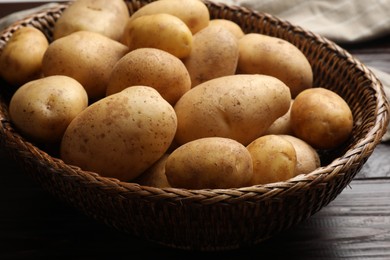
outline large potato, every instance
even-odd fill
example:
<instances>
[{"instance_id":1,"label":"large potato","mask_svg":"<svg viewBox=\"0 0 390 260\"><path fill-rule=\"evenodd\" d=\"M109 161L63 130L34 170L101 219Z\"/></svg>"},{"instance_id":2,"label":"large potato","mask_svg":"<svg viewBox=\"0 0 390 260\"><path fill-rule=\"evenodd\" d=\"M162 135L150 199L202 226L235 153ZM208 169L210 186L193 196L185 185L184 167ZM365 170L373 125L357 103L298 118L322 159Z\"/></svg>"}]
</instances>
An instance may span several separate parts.
<instances>
[{"instance_id":1,"label":"large potato","mask_svg":"<svg viewBox=\"0 0 390 260\"><path fill-rule=\"evenodd\" d=\"M60 156L66 163L78 166L85 170L93 171L103 176L116 178L123 181L130 181L137 177L165 154L173 139L176 130L177 120L173 107L153 88L145 86L132 86L120 92L101 99L92 104L76 117L69 125L65 132L61 143Z\"/></svg>"},{"instance_id":2,"label":"large potato","mask_svg":"<svg viewBox=\"0 0 390 260\"><path fill-rule=\"evenodd\" d=\"M234 75L221 77L207 81L188 91L180 98L174 107L178 118L178 127L175 139L179 145L199 138L212 136L227 137L236 140L245 145L262 135L276 119L285 114L289 110L291 98L289 89L283 82L272 76L262 75L249 74L245 75Z\"/></svg>"},{"instance_id":3,"label":"large potato","mask_svg":"<svg viewBox=\"0 0 390 260\"><path fill-rule=\"evenodd\" d=\"M122 44L96 32L84 31L78 31L52 42L47 49L42 60L42 69L44 76L57 75L65 75L73 78L80 82L86 90L91 101L94 101L105 96L108 80L112 69L118 60L128 52L128 47Z\"/></svg>"},{"instance_id":4,"label":"large potato","mask_svg":"<svg viewBox=\"0 0 390 260\"><path fill-rule=\"evenodd\" d=\"M186 58L190 53L192 48L193 36L189 28L182 20L175 16L164 13L159 13L157 14L145 15L133 20L129 20L126 26L122 41L125 44L129 47L130 51L140 48L157 48L166 51L179 58Z\"/></svg>"},{"instance_id":5,"label":"large potato","mask_svg":"<svg viewBox=\"0 0 390 260\"><path fill-rule=\"evenodd\" d=\"M76 0L64 11L54 25L53 36L56 39L63 37L77 31L90 31L102 34L103 35L114 40L120 40L124 30L126 23L129 18L128 8L124 0Z\"/></svg>"},{"instance_id":6,"label":"large potato","mask_svg":"<svg viewBox=\"0 0 390 260\"><path fill-rule=\"evenodd\" d=\"M0 55L0 75L9 83L17 87L31 80L38 79L41 75L41 70L42 58L49 44L45 35L39 30L33 27L20 27L11 37L3 49Z\"/></svg>"},{"instance_id":7,"label":"large potato","mask_svg":"<svg viewBox=\"0 0 390 260\"><path fill-rule=\"evenodd\" d=\"M142 48L131 51L123 57L117 62L112 70L108 83L106 95L110 95L118 92L129 86L138 85L146 85L154 88L172 105L186 92L191 88L191 80L189 74L181 60L168 52L153 48Z\"/></svg>"},{"instance_id":8,"label":"large potato","mask_svg":"<svg viewBox=\"0 0 390 260\"><path fill-rule=\"evenodd\" d=\"M234 140L228 138L214 137L208 137L195 140L187 143L179 147L169 155L165 165L165 171L168 181L172 187L185 188L189 189L226 188L240 187L247 186L248 182L252 177L253 172L253 168L251 156L245 146Z\"/></svg>"},{"instance_id":9,"label":"large potato","mask_svg":"<svg viewBox=\"0 0 390 260\"><path fill-rule=\"evenodd\" d=\"M208 80L223 76L234 75L236 71L239 56L238 42L235 36L227 29L221 26L213 25L215 26L208 26L195 34L193 39L193 43L191 53L183 61L191 77L192 87L194 87Z\"/></svg>"},{"instance_id":10,"label":"large potato","mask_svg":"<svg viewBox=\"0 0 390 260\"><path fill-rule=\"evenodd\" d=\"M295 98L296 95L303 90L312 87L313 81L313 75L311 66L304 54L294 45L285 40L270 36L264 35L257 33L249 33L239 39L239 58L237 68L237 73L254 73L270 75L276 77L284 82L288 86L290 87L292 98Z\"/></svg>"},{"instance_id":11,"label":"large potato","mask_svg":"<svg viewBox=\"0 0 390 260\"><path fill-rule=\"evenodd\" d=\"M291 125L294 135L308 143L316 149L330 149L335 148L347 140L351 134L353 126L353 117L351 109L344 99L336 93L328 89L318 87L305 90L297 96L291 108L290 115Z\"/></svg>"},{"instance_id":12,"label":"large potato","mask_svg":"<svg viewBox=\"0 0 390 260\"><path fill-rule=\"evenodd\" d=\"M147 4L139 9L131 15L130 20L132 20L144 15L147 15L159 13L165 13L170 14L176 16L182 20L186 24L193 34L204 28L209 24L210 16L209 11L207 7L203 1L195 0L159 0Z\"/></svg>"},{"instance_id":13,"label":"large potato","mask_svg":"<svg viewBox=\"0 0 390 260\"><path fill-rule=\"evenodd\" d=\"M49 144L50 143L58 143L61 139L67 127L76 116L88 106L88 97L86 92L82 85L70 77L58 75L48 77L40 78L26 83L17 89L10 100L9 111L11 120L19 131L27 137L36 142Z\"/></svg>"},{"instance_id":14,"label":"large potato","mask_svg":"<svg viewBox=\"0 0 390 260\"><path fill-rule=\"evenodd\" d=\"M247 147L248 150L251 155L253 162L253 176L249 183L250 185L265 184L281 181L285 181L295 176L296 170L297 158L295 148L289 141L282 137L277 135L264 135L251 142Z\"/></svg>"}]
</instances>

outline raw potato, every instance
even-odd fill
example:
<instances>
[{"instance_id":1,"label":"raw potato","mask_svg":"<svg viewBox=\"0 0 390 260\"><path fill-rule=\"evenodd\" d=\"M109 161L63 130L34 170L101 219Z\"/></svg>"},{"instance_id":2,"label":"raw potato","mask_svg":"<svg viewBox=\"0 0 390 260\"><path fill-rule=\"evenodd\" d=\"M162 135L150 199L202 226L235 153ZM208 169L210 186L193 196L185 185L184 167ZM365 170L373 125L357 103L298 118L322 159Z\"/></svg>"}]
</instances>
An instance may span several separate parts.
<instances>
[{"instance_id":1,"label":"raw potato","mask_svg":"<svg viewBox=\"0 0 390 260\"><path fill-rule=\"evenodd\" d=\"M293 134L291 126L290 113L293 100L291 100L290 107L290 108L287 113L275 120L265 133L266 134L284 134L289 135Z\"/></svg>"},{"instance_id":2,"label":"raw potato","mask_svg":"<svg viewBox=\"0 0 390 260\"><path fill-rule=\"evenodd\" d=\"M53 38L58 39L77 31L90 31L102 34L103 35L114 40L120 40L124 30L126 23L129 18L129 13L125 1L121 0L76 0L65 10L55 23L53 33Z\"/></svg>"},{"instance_id":3,"label":"raw potato","mask_svg":"<svg viewBox=\"0 0 390 260\"><path fill-rule=\"evenodd\" d=\"M304 141L294 136L290 135L279 135L284 138L291 143L294 147L296 152L297 162L295 171L295 175L303 174L307 174L313 171L322 165L321 164L320 158L318 153L314 148Z\"/></svg>"},{"instance_id":4,"label":"raw potato","mask_svg":"<svg viewBox=\"0 0 390 260\"><path fill-rule=\"evenodd\" d=\"M256 33L248 33L239 40L239 58L237 68L237 73L247 73L252 74L254 73L270 75L276 77L284 82L288 86L290 87L292 98L295 98L298 93L305 89L311 88L313 83L313 74L311 66L304 54L295 46L287 41L282 39Z\"/></svg>"},{"instance_id":5,"label":"raw potato","mask_svg":"<svg viewBox=\"0 0 390 260\"><path fill-rule=\"evenodd\" d=\"M46 37L39 29L32 27L20 27L11 37L3 49L2 53L0 55L0 75L10 84L18 87L29 81L40 78L41 76L41 66L42 58L49 44Z\"/></svg>"},{"instance_id":6,"label":"raw potato","mask_svg":"<svg viewBox=\"0 0 390 260\"><path fill-rule=\"evenodd\" d=\"M143 173L137 178L133 181L138 184L142 185L160 188L164 188L171 187L171 186L168 181L165 172L165 165L169 154L164 154L161 158Z\"/></svg>"},{"instance_id":7,"label":"raw potato","mask_svg":"<svg viewBox=\"0 0 390 260\"><path fill-rule=\"evenodd\" d=\"M78 166L85 170L93 171L105 177L113 177L123 181L130 181L137 177L163 156L173 140L177 125L177 119L172 106L166 101L161 96L155 89L145 86L132 86L120 92L101 99L92 104L76 117L69 125L63 137L60 152L61 157L66 163Z\"/></svg>"},{"instance_id":8,"label":"raw potato","mask_svg":"<svg viewBox=\"0 0 390 260\"><path fill-rule=\"evenodd\" d=\"M151 2L137 10L136 12L131 15L130 20L132 20L144 15L147 15L161 13L165 13L170 14L176 16L182 20L186 24L193 34L194 34L204 28L209 24L210 18L209 10L208 9L204 2L197 0L161 0L157 1Z\"/></svg>"},{"instance_id":9,"label":"raw potato","mask_svg":"<svg viewBox=\"0 0 390 260\"><path fill-rule=\"evenodd\" d=\"M187 25L178 17L164 13L159 13L157 14L145 15L129 21L126 26L122 42L129 47L130 51L140 48L157 48L166 51L179 58L186 58L190 53L192 48L193 36Z\"/></svg>"},{"instance_id":10,"label":"raw potato","mask_svg":"<svg viewBox=\"0 0 390 260\"><path fill-rule=\"evenodd\" d=\"M203 29L194 35L192 50L189 56L183 60L184 63L190 75L192 84L192 88L208 80L224 76L234 75L237 67L238 57L239 53L237 40L233 34L225 28L220 26L214 25L216 26L209 26Z\"/></svg>"},{"instance_id":11,"label":"raw potato","mask_svg":"<svg viewBox=\"0 0 390 260\"><path fill-rule=\"evenodd\" d=\"M191 88L191 80L189 74L181 60L169 53L158 49L150 48L141 48L130 52L123 57L117 62L112 70L109 80L106 94L110 95L118 92L129 86L138 85L145 85L155 88L170 104L174 105L181 96Z\"/></svg>"},{"instance_id":12,"label":"raw potato","mask_svg":"<svg viewBox=\"0 0 390 260\"><path fill-rule=\"evenodd\" d=\"M209 137L192 141L181 146L170 154L166 162L166 175L168 180L172 187L192 189L207 189L230 188L247 186L248 182L252 177L253 169L251 156L245 146L232 139L217 137Z\"/></svg>"},{"instance_id":13,"label":"raw potato","mask_svg":"<svg viewBox=\"0 0 390 260\"><path fill-rule=\"evenodd\" d=\"M185 93L178 101L174 107L178 118L178 128L176 134L175 139L178 144L182 144L199 138L215 136L231 138L238 141L244 145L248 144L255 139L263 134L275 120L286 113L289 109L291 100L289 88L282 82L273 76L248 74L249 75L233 75L216 78L203 83Z\"/></svg>"},{"instance_id":14,"label":"raw potato","mask_svg":"<svg viewBox=\"0 0 390 260\"><path fill-rule=\"evenodd\" d=\"M209 21L209 26L216 25L222 26L229 30L235 37L236 35L237 40L243 37L245 34L240 26L236 23L230 20L226 19L213 19Z\"/></svg>"},{"instance_id":15,"label":"raw potato","mask_svg":"<svg viewBox=\"0 0 390 260\"><path fill-rule=\"evenodd\" d=\"M42 60L42 71L45 76L56 75L65 75L73 78L80 82L86 90L91 101L97 100L105 96L108 80L112 69L118 60L128 53L128 47L101 34L88 31L78 31L52 42L47 49Z\"/></svg>"},{"instance_id":16,"label":"raw potato","mask_svg":"<svg viewBox=\"0 0 390 260\"><path fill-rule=\"evenodd\" d=\"M29 82L19 87L10 100L9 111L11 120L18 130L32 140L41 143L56 143L60 141L66 128L77 115L87 107L88 103L88 97L83 86L73 79L66 76L57 75L38 79Z\"/></svg>"},{"instance_id":17,"label":"raw potato","mask_svg":"<svg viewBox=\"0 0 390 260\"><path fill-rule=\"evenodd\" d=\"M253 177L250 182L250 185L267 184L281 181L285 181L295 176L295 172L297 161L296 152L293 145L289 141L282 137L277 135L265 135L258 138L249 144L247 148L251 155L253 162Z\"/></svg>"},{"instance_id":18,"label":"raw potato","mask_svg":"<svg viewBox=\"0 0 390 260\"><path fill-rule=\"evenodd\" d=\"M291 125L294 135L310 144L314 149L332 149L337 147L346 141L351 134L353 126L353 117L352 112L347 103L336 93L327 89L318 87L305 90L297 96L291 108L290 121L291 119Z\"/></svg>"}]
</instances>

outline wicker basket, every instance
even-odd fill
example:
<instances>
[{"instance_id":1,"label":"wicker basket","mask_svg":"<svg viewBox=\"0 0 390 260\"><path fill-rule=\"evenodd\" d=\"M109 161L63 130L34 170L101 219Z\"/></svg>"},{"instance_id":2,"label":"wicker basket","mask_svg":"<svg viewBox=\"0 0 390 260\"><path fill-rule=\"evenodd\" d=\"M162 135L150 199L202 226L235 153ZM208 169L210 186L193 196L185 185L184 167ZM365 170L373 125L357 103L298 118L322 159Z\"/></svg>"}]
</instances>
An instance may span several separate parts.
<instances>
[{"instance_id":1,"label":"wicker basket","mask_svg":"<svg viewBox=\"0 0 390 260\"><path fill-rule=\"evenodd\" d=\"M10 122L7 110L10 96L12 92L5 82L1 80L0 113L0 146L13 158L24 167L26 173L30 175L46 190L60 199L70 204L92 218L118 230L132 234L168 247L207 251L226 250L255 245L308 218L330 202L348 185L372 153L385 131L388 123L389 107L381 84L368 68L344 50L329 40L268 14L255 12L245 8L207 2L212 18L224 18L235 21L247 32L257 32L285 39L297 46L307 57L312 66L314 74L314 85L328 88L336 92L344 98L351 107L355 121L352 136L347 145L336 150L321 154L323 166L307 175L297 177L284 182L233 189L214 189L192 190L169 188L163 189L143 186L133 183L121 182L115 179L100 177L97 173L83 171L77 167L70 166L29 142L17 133ZM34 14L12 25L1 33L0 52L13 33L19 26L33 26L39 28L51 39L51 31L56 20L68 4L60 4ZM149 1L127 1L130 13L138 9Z\"/></svg>"}]
</instances>

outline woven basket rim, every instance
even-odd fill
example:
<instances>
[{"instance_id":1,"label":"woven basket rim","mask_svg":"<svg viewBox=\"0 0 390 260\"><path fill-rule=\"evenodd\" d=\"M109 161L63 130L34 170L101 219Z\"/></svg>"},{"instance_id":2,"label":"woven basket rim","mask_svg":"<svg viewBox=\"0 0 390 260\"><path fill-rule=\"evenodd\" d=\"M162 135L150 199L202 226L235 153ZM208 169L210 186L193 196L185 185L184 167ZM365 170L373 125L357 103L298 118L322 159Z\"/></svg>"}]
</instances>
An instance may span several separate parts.
<instances>
[{"instance_id":1,"label":"woven basket rim","mask_svg":"<svg viewBox=\"0 0 390 260\"><path fill-rule=\"evenodd\" d=\"M195 189L173 188L160 188L141 185L137 183L120 181L114 178L103 177L93 172L81 170L79 167L65 164L61 159L53 157L46 152L38 148L15 132L13 138L21 140L16 141L24 144L20 151L35 153L39 155L38 157L62 172L73 172L82 179L94 179L100 185L106 187L117 187L123 191L123 194L135 194L142 197L153 195L157 198L180 200L191 197L202 199L204 204L209 204L221 201L233 201L244 194L251 193L251 196L247 196L249 200L254 200L258 201L269 196L274 197L281 193L285 194L291 191L298 189L309 188L316 184L326 182L330 179L335 177L340 171L364 158L365 159L369 157L384 134L389 121L389 104L385 96L382 84L374 74L363 63L333 42L322 36L312 32L305 30L298 26L291 24L287 21L266 13L263 13L240 6L236 6L205 0L206 5L215 5L225 9L229 9L257 16L264 16L268 19L283 26L290 27L296 32L300 33L328 49L341 55L346 57L347 61L361 71L366 78L371 82L371 88L375 91L377 100L377 105L375 113L376 119L368 133L363 137L359 138L359 142L352 147L343 155L334 159L330 164L322 166L310 173L297 176L286 181L254 186L224 189ZM56 13L63 10L69 6L70 2L64 3L60 3L39 11L13 23L6 28L1 32L1 36L12 34L19 26L25 26L50 14ZM0 121L4 124L10 124L1 112ZM361 149L362 145L370 144L369 148ZM0 51L2 46L0 38ZM13 128L8 132L13 132ZM348 165L344 164L348 161Z\"/></svg>"}]
</instances>

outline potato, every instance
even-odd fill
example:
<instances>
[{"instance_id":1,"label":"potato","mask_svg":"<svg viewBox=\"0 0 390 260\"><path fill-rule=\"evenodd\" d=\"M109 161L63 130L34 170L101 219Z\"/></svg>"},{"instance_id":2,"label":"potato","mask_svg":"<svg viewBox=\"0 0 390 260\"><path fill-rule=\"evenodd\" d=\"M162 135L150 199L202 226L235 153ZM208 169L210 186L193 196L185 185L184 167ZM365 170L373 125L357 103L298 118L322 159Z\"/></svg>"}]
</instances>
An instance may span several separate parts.
<instances>
[{"instance_id":1,"label":"potato","mask_svg":"<svg viewBox=\"0 0 390 260\"><path fill-rule=\"evenodd\" d=\"M237 68L237 73L247 73L252 74L254 73L270 75L276 77L284 82L286 85L290 87L292 98L295 98L298 93L305 89L312 87L313 81L313 74L311 66L304 54L294 45L285 40L278 38L257 33L248 33L239 40L239 58Z\"/></svg>"},{"instance_id":2,"label":"potato","mask_svg":"<svg viewBox=\"0 0 390 260\"><path fill-rule=\"evenodd\" d=\"M247 186L248 181L252 178L253 170L252 159L247 149L243 145L236 141L228 138L216 137L208 137L195 140L187 143L179 147L170 154L166 162L165 169L167 178L172 187L191 189L207 189L230 188Z\"/></svg>"},{"instance_id":3,"label":"potato","mask_svg":"<svg viewBox=\"0 0 390 260\"><path fill-rule=\"evenodd\" d=\"M165 165L169 154L164 154L160 159L144 172L138 177L133 181L141 185L155 187L160 188L164 188L171 187L171 186L168 181L165 172Z\"/></svg>"},{"instance_id":4,"label":"potato","mask_svg":"<svg viewBox=\"0 0 390 260\"><path fill-rule=\"evenodd\" d=\"M168 52L153 48L141 48L130 52L123 57L117 62L112 70L107 87L106 95L110 95L118 92L129 86L138 85L145 85L155 88L171 105L175 104L180 97L191 88L191 80L188 72L181 60Z\"/></svg>"},{"instance_id":5,"label":"potato","mask_svg":"<svg viewBox=\"0 0 390 260\"><path fill-rule=\"evenodd\" d=\"M264 135L251 142L247 147L248 150L251 155L253 162L253 176L249 183L251 185L265 184L282 181L285 181L295 176L295 172L297 161L296 152L293 145L289 141L282 137L277 135Z\"/></svg>"},{"instance_id":6,"label":"potato","mask_svg":"<svg viewBox=\"0 0 390 260\"><path fill-rule=\"evenodd\" d=\"M190 75L192 84L192 88L208 80L223 76L234 75L236 71L239 53L238 46L238 42L234 35L224 27L215 25L216 26L209 26L203 29L194 35L192 50L189 56L183 60L184 63Z\"/></svg>"},{"instance_id":7,"label":"potato","mask_svg":"<svg viewBox=\"0 0 390 260\"><path fill-rule=\"evenodd\" d=\"M82 85L75 80L67 76L55 75L30 81L19 87L13 95L10 101L9 110L11 121L21 133L31 140L40 143L58 143L61 139L67 127L76 116L88 106L88 97L86 92Z\"/></svg>"},{"instance_id":8,"label":"potato","mask_svg":"<svg viewBox=\"0 0 390 260\"><path fill-rule=\"evenodd\" d=\"M91 101L95 101L105 96L108 80L112 69L118 60L128 52L128 47L101 34L88 31L78 31L52 42L47 49L42 60L42 71L45 76L56 75L65 75L73 78L80 82L86 90Z\"/></svg>"},{"instance_id":9,"label":"potato","mask_svg":"<svg viewBox=\"0 0 390 260\"><path fill-rule=\"evenodd\" d=\"M134 50L138 48L157 48L166 51L179 58L186 58L190 53L192 48L193 36L189 28L182 20L175 16L164 13L159 13L157 14L145 15L133 20L129 20L126 26L123 36L122 42L128 46L130 50Z\"/></svg>"},{"instance_id":10,"label":"potato","mask_svg":"<svg viewBox=\"0 0 390 260\"><path fill-rule=\"evenodd\" d=\"M180 0L159 0L147 4L139 9L131 15L130 20L132 20L144 15L147 15L159 13L165 13L170 14L176 16L182 20L186 24L193 34L194 34L204 28L209 24L210 18L209 10L208 9L204 2L197 0L188 0L184 1Z\"/></svg>"},{"instance_id":11,"label":"potato","mask_svg":"<svg viewBox=\"0 0 390 260\"><path fill-rule=\"evenodd\" d=\"M42 58L49 44L46 37L39 29L32 27L20 27L11 37L0 54L0 76L2 77L10 84L18 87L29 81L40 78L41 76L41 66Z\"/></svg>"},{"instance_id":12,"label":"potato","mask_svg":"<svg viewBox=\"0 0 390 260\"><path fill-rule=\"evenodd\" d=\"M278 135L284 138L288 141L293 145L296 152L297 161L295 171L295 175L304 174L310 173L322 165L321 164L320 158L318 153L314 148L304 141L294 136L290 135L285 135L281 134L283 135Z\"/></svg>"},{"instance_id":13,"label":"potato","mask_svg":"<svg viewBox=\"0 0 390 260\"><path fill-rule=\"evenodd\" d=\"M291 126L290 117L291 105L292 107L293 100L291 100L290 107L290 108L287 112L287 113L275 120L265 133L266 134L285 134L289 135L293 134Z\"/></svg>"},{"instance_id":14,"label":"potato","mask_svg":"<svg viewBox=\"0 0 390 260\"><path fill-rule=\"evenodd\" d=\"M53 32L53 38L58 39L77 31L90 31L99 33L111 39L119 41L123 33L126 23L129 18L129 13L125 1L121 0L76 0L63 12L54 25Z\"/></svg>"},{"instance_id":15,"label":"potato","mask_svg":"<svg viewBox=\"0 0 390 260\"><path fill-rule=\"evenodd\" d=\"M295 136L303 140L316 149L332 149L337 147L347 140L351 134L353 126L353 117L352 112L348 104L336 93L328 89L318 87L305 90L297 96L291 108L290 117L292 130Z\"/></svg>"},{"instance_id":16,"label":"potato","mask_svg":"<svg viewBox=\"0 0 390 260\"><path fill-rule=\"evenodd\" d=\"M188 91L182 96L174 106L178 119L178 125L175 140L179 145L199 138L216 136L230 138L236 140L244 145L248 144L255 139L263 134L276 119L283 115L288 111L291 99L289 88L281 81L274 77L265 75L245 74L247 75L234 75L221 77L207 81Z\"/></svg>"},{"instance_id":17,"label":"potato","mask_svg":"<svg viewBox=\"0 0 390 260\"><path fill-rule=\"evenodd\" d=\"M216 25L222 26L229 30L235 37L236 35L237 40L244 36L245 34L240 26L236 23L230 20L226 19L211 19L209 23L209 26Z\"/></svg>"},{"instance_id":18,"label":"potato","mask_svg":"<svg viewBox=\"0 0 390 260\"><path fill-rule=\"evenodd\" d=\"M99 100L92 104L78 115L69 125L64 134L60 149L60 156L66 163L78 166L82 169L95 172L106 177L113 177L123 181L130 181L137 177L163 156L173 140L177 125L177 119L173 108L155 89L145 86L131 86L122 91Z\"/></svg>"}]
</instances>

